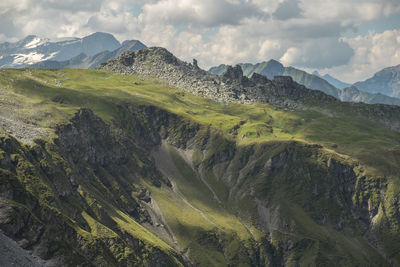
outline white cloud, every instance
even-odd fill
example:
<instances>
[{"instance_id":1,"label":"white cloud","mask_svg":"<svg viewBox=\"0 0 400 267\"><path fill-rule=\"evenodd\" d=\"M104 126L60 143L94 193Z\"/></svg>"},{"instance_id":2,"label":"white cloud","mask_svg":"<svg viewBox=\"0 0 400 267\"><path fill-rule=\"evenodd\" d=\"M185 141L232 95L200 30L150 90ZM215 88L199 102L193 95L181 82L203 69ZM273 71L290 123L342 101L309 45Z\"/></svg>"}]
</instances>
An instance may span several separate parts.
<instances>
[{"instance_id":1,"label":"white cloud","mask_svg":"<svg viewBox=\"0 0 400 267\"><path fill-rule=\"evenodd\" d=\"M395 45L400 36L386 33L343 39L342 34L348 30L355 29L364 22L377 20L392 14L400 13L400 3L396 0L345 0L329 1L307 0L206 0L202 1L188 0L84 0L59 0L1 0L0 5L0 41L14 41L29 34L36 34L47 38L74 36L82 37L96 31L111 32L121 41L128 39L138 39L150 46L164 46L183 60L199 59L199 66L207 67L222 63L233 64L241 62L258 62L271 59L281 59L284 64L307 68L316 68L331 72L339 77L350 81L371 73L379 68L400 63Z\"/></svg>"},{"instance_id":2,"label":"white cloud","mask_svg":"<svg viewBox=\"0 0 400 267\"><path fill-rule=\"evenodd\" d=\"M299 61L302 61L300 48L299 49L295 47L291 47L289 48L288 48L284 55L280 58L281 63L282 63L285 65L291 65Z\"/></svg>"},{"instance_id":3,"label":"white cloud","mask_svg":"<svg viewBox=\"0 0 400 267\"><path fill-rule=\"evenodd\" d=\"M256 16L266 16L258 7L250 1L239 0L234 2L225 0L204 0L200 1L194 0L162 0L152 4L144 4L143 9L145 14L146 20L153 23L157 22L178 25L183 25L199 27L214 27L222 25L233 25L238 24L245 18Z\"/></svg>"},{"instance_id":4,"label":"white cloud","mask_svg":"<svg viewBox=\"0 0 400 267\"><path fill-rule=\"evenodd\" d=\"M329 72L346 81L351 83L371 77L376 72L386 67L400 64L400 30L388 30L381 33L370 32L367 36L359 36L352 38L344 38L344 41L348 43L354 50L354 55L348 64L330 69L323 70L323 72Z\"/></svg>"}]
</instances>

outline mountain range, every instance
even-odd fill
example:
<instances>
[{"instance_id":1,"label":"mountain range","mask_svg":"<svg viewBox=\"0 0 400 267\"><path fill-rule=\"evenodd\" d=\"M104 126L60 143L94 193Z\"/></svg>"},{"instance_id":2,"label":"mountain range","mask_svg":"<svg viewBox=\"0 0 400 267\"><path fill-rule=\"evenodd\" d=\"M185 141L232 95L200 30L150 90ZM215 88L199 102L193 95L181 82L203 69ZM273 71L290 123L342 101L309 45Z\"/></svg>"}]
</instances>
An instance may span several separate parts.
<instances>
[{"instance_id":1,"label":"mountain range","mask_svg":"<svg viewBox=\"0 0 400 267\"><path fill-rule=\"evenodd\" d=\"M43 38L33 35L28 36L20 41L13 43L8 42L0 44L0 68L13 68L34 67L53 68L70 67L85 68L94 67L106 61L110 58L118 55L128 49L140 49L146 47L139 41L126 41L121 44L113 35L107 33L97 32L82 38L71 37L73 38L64 38L52 40L47 38Z\"/></svg>"},{"instance_id":2,"label":"mountain range","mask_svg":"<svg viewBox=\"0 0 400 267\"><path fill-rule=\"evenodd\" d=\"M0 250L0 264L36 266L393 266L400 265L400 106L343 102L318 90L311 90L288 76L275 75L272 80L255 72L248 78L240 66L228 66L221 75L215 75L200 68L196 61L186 63L164 48L153 47L134 51L127 51L94 69L0 69L0 242L10 249Z\"/></svg>"},{"instance_id":3,"label":"mountain range","mask_svg":"<svg viewBox=\"0 0 400 267\"><path fill-rule=\"evenodd\" d=\"M31 65L28 67L35 68L51 69L68 68L92 69L97 67L101 64L106 62L110 59L117 57L126 51L134 51L146 48L144 44L137 40L124 41L120 47L112 51L106 50L92 56L87 56L86 54L82 53L68 60L64 61L45 60Z\"/></svg>"},{"instance_id":4,"label":"mountain range","mask_svg":"<svg viewBox=\"0 0 400 267\"><path fill-rule=\"evenodd\" d=\"M244 74L249 77L255 73L263 75L269 79L273 79L275 76L284 75L290 76L295 81L313 90L319 90L327 94L335 97L343 101L354 102L363 102L371 104L380 103L385 104L400 105L400 98L396 98L386 95L384 90L377 89L370 93L358 87L366 88L367 85L375 88L379 88L379 86L368 85L372 78L364 82L365 86L359 83L355 83L350 89L349 84L344 83L334 78L328 74L322 76L317 72L310 74L302 70L297 69L293 67L285 67L279 62L275 60L269 60L271 61L254 64L246 63L239 64L243 70ZM227 65L222 64L218 66L209 68L209 72L218 75L222 74L227 69ZM392 76L385 75L386 83L391 83L393 88L400 88L395 79L391 79L391 77L398 77L393 73L397 73L392 70ZM337 85L337 87L331 84L328 80Z\"/></svg>"},{"instance_id":5,"label":"mountain range","mask_svg":"<svg viewBox=\"0 0 400 267\"><path fill-rule=\"evenodd\" d=\"M0 68L20 68L25 67L53 69L70 68L90 69L95 68L113 58L117 57L127 50L134 51L146 48L144 44L137 40L128 40L120 44L112 34L98 32L82 38L75 37L52 40L31 35L15 43L0 43ZM279 62L275 60L254 64L245 63L239 64L242 68L245 76L249 77L255 72L263 75L272 80L277 75L286 75L291 77L297 82L309 88L322 91L343 101L372 103L378 103L399 105L400 84L399 80L400 72L400 65L384 69L365 81L356 83L350 88L350 84L345 83L327 74L322 76L316 71L311 74L293 67L285 67ZM209 71L214 74L222 74L228 67L223 64L217 67L212 67Z\"/></svg>"}]
</instances>

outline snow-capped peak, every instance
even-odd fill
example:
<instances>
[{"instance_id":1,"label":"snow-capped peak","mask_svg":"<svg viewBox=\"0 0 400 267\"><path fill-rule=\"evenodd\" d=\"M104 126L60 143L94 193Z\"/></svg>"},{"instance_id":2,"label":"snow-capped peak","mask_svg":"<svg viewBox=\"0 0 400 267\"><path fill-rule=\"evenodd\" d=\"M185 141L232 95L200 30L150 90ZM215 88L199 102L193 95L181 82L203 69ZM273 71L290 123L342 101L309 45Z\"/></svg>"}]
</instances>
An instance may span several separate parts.
<instances>
[{"instance_id":1,"label":"snow-capped peak","mask_svg":"<svg viewBox=\"0 0 400 267\"><path fill-rule=\"evenodd\" d=\"M43 39L39 37L36 37L36 36L31 40L33 41L31 41L24 46L24 48L31 49L36 47L46 42L47 41L48 41L47 39Z\"/></svg>"}]
</instances>

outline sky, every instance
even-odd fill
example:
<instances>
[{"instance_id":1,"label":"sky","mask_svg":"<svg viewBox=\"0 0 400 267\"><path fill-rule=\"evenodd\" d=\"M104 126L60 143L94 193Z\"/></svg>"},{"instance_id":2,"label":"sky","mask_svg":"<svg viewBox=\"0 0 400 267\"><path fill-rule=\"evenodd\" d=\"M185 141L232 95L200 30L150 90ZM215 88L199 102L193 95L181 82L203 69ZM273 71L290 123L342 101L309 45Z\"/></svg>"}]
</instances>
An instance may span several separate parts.
<instances>
[{"instance_id":1,"label":"sky","mask_svg":"<svg viewBox=\"0 0 400 267\"><path fill-rule=\"evenodd\" d=\"M357 81L364 80L383 68L400 64L400 0L343 0L327 1L305 0L129 0L116 1L112 0L0 0L0 42L14 42L30 34L48 38L71 37L82 37L97 31L112 33L118 40L138 39L148 46L163 46L183 60L190 61L194 58L198 59L199 66L206 69L219 64L255 63L275 59L287 66L292 66L309 71L317 70L322 74L328 73L346 82L352 83Z\"/></svg>"}]
</instances>

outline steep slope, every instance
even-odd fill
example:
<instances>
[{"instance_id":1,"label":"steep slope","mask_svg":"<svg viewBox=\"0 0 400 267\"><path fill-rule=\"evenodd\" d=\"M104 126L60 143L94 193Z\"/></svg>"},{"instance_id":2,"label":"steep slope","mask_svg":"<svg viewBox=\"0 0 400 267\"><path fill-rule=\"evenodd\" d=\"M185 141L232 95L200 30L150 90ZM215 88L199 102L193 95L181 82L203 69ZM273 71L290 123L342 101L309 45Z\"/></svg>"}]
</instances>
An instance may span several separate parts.
<instances>
[{"instance_id":1,"label":"steep slope","mask_svg":"<svg viewBox=\"0 0 400 267\"><path fill-rule=\"evenodd\" d=\"M146 48L144 44L137 40L127 40L122 43L121 47L120 47L113 51L103 51L97 54L92 56L88 56L82 53L68 60L64 61L45 60L35 64L30 65L29 67L36 68L50 69L67 68L71 68L92 69L97 67L101 64L106 62L110 59L114 58L120 55L126 51L134 51Z\"/></svg>"},{"instance_id":2,"label":"steep slope","mask_svg":"<svg viewBox=\"0 0 400 267\"><path fill-rule=\"evenodd\" d=\"M400 98L400 65L396 65L398 66L389 67L382 70L374 74L374 76L364 81L355 83L354 85L361 90L366 92L373 93L379 93L393 97Z\"/></svg>"},{"instance_id":3,"label":"steep slope","mask_svg":"<svg viewBox=\"0 0 400 267\"><path fill-rule=\"evenodd\" d=\"M152 48L126 53L102 66L125 74L102 70L0 70L0 110L2 131L0 160L1 180L0 230L52 266L69 265L143 266L186 265L207 266L286 266L307 265L330 266L389 266L398 264L400 257L399 211L400 109L394 106L344 103L317 91L310 90L282 76L271 81L259 74L249 79L243 76L240 68L231 68L219 78L192 65L182 62L164 49Z\"/></svg>"},{"instance_id":4,"label":"steep slope","mask_svg":"<svg viewBox=\"0 0 400 267\"><path fill-rule=\"evenodd\" d=\"M350 87L351 84L345 83L335 78L328 74L322 75L317 71L314 71L312 74L317 76L325 80L334 86L339 89L343 89L347 87Z\"/></svg>"},{"instance_id":5,"label":"steep slope","mask_svg":"<svg viewBox=\"0 0 400 267\"><path fill-rule=\"evenodd\" d=\"M28 66L45 60L60 61L68 60L83 53L88 56L92 56L103 51L113 51L121 46L119 42L110 34L106 33L97 32L83 38L67 38L51 41L53 40L38 37L32 35L28 36L22 40L15 43L7 43L0 44L0 68L19 68Z\"/></svg>"}]
</instances>

